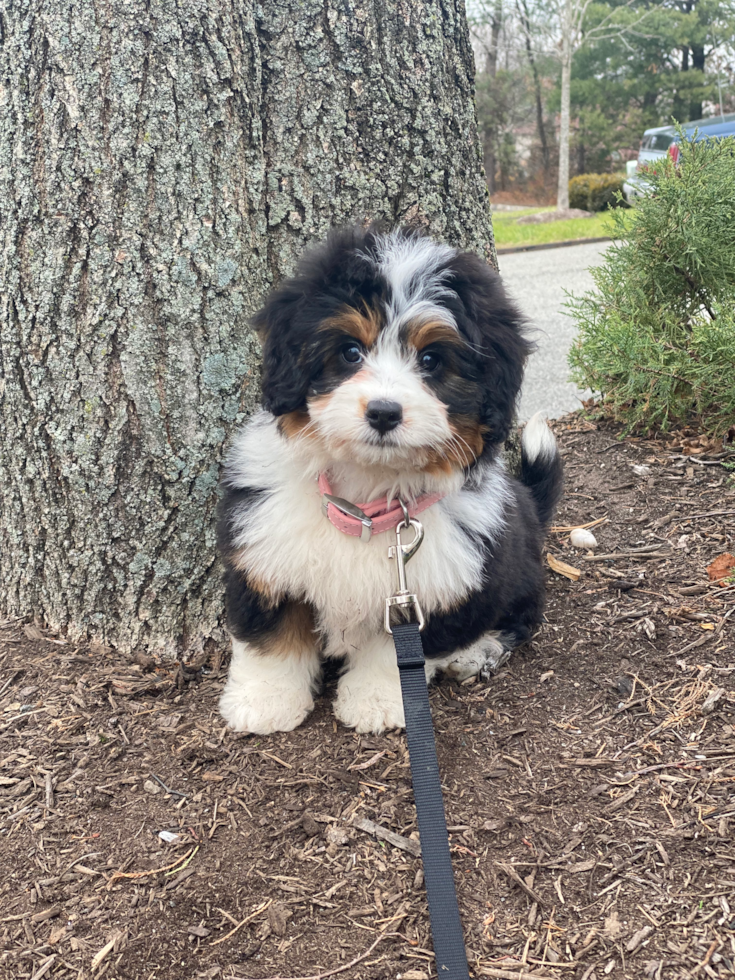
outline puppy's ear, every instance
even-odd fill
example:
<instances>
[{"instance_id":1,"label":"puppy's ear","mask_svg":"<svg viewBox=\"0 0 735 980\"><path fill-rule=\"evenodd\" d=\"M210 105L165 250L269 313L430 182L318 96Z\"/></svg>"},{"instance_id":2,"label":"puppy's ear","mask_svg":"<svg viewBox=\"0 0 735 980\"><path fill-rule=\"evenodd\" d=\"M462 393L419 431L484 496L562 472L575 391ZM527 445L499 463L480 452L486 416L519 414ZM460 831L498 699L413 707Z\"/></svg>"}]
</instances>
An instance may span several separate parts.
<instances>
[{"instance_id":1,"label":"puppy's ear","mask_svg":"<svg viewBox=\"0 0 735 980\"><path fill-rule=\"evenodd\" d=\"M499 275L477 256L460 252L450 264L453 274L448 284L460 300L457 319L461 334L465 335L478 356L477 364L483 379L483 421L487 428L486 441L496 445L505 441L513 423L517 397L520 390L526 361L534 346L525 335L525 322L523 316L506 294Z\"/></svg>"},{"instance_id":2,"label":"puppy's ear","mask_svg":"<svg viewBox=\"0 0 735 980\"><path fill-rule=\"evenodd\" d=\"M259 334L263 347L262 400L263 406L277 417L301 408L305 403L309 380L306 372L300 363L301 344L299 343L296 322L303 299L303 293L295 288L294 281L286 281L281 287L269 296L264 305L253 317L252 324Z\"/></svg>"}]
</instances>

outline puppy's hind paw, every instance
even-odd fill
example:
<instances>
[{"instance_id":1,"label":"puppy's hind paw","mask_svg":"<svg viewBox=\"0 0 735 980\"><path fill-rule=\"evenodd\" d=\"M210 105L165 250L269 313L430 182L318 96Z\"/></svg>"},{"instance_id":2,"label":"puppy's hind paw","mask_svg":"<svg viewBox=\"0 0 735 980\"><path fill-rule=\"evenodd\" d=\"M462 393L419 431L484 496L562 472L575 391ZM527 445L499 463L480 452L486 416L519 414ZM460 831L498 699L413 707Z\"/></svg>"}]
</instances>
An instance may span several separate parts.
<instances>
[{"instance_id":1,"label":"puppy's hind paw","mask_svg":"<svg viewBox=\"0 0 735 980\"><path fill-rule=\"evenodd\" d=\"M510 658L511 651L503 646L494 636L484 636L473 645L448 657L440 662L440 668L448 675L460 681L479 675L482 679L486 679L499 670Z\"/></svg>"}]
</instances>

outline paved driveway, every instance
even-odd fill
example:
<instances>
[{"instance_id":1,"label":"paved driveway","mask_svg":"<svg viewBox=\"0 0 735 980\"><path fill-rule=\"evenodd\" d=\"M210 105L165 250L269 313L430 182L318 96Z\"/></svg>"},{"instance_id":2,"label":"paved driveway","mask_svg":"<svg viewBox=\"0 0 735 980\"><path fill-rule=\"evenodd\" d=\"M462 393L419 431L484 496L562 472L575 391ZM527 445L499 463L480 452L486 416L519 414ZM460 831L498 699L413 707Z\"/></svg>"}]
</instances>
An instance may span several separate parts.
<instances>
[{"instance_id":1,"label":"paved driveway","mask_svg":"<svg viewBox=\"0 0 735 980\"><path fill-rule=\"evenodd\" d=\"M506 286L534 328L532 335L538 346L527 367L521 397L519 420L523 422L540 409L549 417L555 418L579 407L579 397L584 396L568 379L569 371L566 356L576 332L574 322L561 310L565 300L565 289L578 294L593 287L589 267L600 263L607 243L603 242L499 255L500 272Z\"/></svg>"}]
</instances>

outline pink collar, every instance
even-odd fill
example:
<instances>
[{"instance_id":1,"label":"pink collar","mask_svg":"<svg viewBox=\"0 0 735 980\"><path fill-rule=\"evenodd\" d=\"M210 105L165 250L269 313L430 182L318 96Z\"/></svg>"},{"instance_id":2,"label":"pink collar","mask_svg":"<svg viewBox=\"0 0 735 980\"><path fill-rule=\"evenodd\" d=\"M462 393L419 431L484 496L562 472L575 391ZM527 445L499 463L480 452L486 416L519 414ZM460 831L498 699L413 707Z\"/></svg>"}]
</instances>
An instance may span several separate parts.
<instances>
[{"instance_id":1,"label":"pink collar","mask_svg":"<svg viewBox=\"0 0 735 980\"><path fill-rule=\"evenodd\" d=\"M348 535L358 537L366 544L373 534L395 529L404 518L403 510L397 500L389 510L386 497L366 503L356 504L333 495L327 476L323 472L318 479L319 490L322 496L322 508L325 515L337 529ZM423 494L413 503L408 506L409 517L414 517L444 497L444 493Z\"/></svg>"}]
</instances>

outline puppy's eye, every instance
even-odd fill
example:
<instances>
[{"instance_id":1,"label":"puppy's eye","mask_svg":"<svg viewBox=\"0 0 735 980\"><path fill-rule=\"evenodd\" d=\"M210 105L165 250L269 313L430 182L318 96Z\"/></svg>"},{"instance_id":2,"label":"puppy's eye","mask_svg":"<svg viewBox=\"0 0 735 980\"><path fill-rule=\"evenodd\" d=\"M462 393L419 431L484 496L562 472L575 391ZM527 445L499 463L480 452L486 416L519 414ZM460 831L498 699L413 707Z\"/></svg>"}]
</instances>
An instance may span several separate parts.
<instances>
[{"instance_id":1,"label":"puppy's eye","mask_svg":"<svg viewBox=\"0 0 735 980\"><path fill-rule=\"evenodd\" d=\"M363 356L361 348L356 344L348 344L342 348L341 354L344 360L351 364L357 364L362 360Z\"/></svg>"},{"instance_id":2,"label":"puppy's eye","mask_svg":"<svg viewBox=\"0 0 735 980\"><path fill-rule=\"evenodd\" d=\"M434 372L440 363L440 356L434 352L428 351L420 354L420 364L423 369L429 372Z\"/></svg>"}]
</instances>

